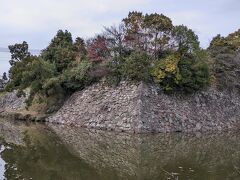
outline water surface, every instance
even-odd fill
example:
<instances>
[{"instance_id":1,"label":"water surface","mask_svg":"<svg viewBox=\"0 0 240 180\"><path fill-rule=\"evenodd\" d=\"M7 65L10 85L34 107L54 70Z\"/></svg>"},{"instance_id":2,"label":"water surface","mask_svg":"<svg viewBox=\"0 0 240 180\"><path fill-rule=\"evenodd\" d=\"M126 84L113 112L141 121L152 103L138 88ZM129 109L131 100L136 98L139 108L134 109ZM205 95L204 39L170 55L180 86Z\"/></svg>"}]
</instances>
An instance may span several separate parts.
<instances>
[{"instance_id":1,"label":"water surface","mask_svg":"<svg viewBox=\"0 0 240 180\"><path fill-rule=\"evenodd\" d=\"M164 179L183 180L240 180L240 134L231 132L202 134L181 134L133 135L121 133L107 132L74 128L57 125L26 124L9 122L5 120L0 120L0 179L11 179L62 180L115 180L119 179L144 180Z\"/></svg>"}]
</instances>

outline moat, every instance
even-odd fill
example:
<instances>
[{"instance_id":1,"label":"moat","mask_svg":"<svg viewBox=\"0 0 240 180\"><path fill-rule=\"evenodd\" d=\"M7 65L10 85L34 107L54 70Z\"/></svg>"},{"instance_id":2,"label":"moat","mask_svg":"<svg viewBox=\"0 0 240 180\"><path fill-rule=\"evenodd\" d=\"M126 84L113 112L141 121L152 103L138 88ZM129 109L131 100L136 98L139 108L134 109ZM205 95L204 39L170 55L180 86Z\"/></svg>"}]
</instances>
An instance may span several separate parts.
<instances>
[{"instance_id":1,"label":"moat","mask_svg":"<svg viewBox=\"0 0 240 180\"><path fill-rule=\"evenodd\" d=\"M29 124L18 122L12 122L2 119L0 122L0 179L4 179L63 180L74 180L78 179L91 180L112 180L121 179L142 180L148 179L199 180L213 180L240 179L240 133L234 132L199 133L189 134L182 133L137 135L123 133L109 132L85 129L49 124Z\"/></svg>"}]
</instances>

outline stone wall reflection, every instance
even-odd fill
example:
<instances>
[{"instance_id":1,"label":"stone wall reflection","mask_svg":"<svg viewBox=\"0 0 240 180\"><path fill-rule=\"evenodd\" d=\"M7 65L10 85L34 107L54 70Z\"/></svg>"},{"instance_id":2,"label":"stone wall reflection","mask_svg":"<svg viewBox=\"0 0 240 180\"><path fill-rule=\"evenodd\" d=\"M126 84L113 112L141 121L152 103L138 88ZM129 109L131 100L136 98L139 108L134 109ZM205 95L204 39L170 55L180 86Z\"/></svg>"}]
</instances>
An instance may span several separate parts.
<instances>
[{"instance_id":1,"label":"stone wall reflection","mask_svg":"<svg viewBox=\"0 0 240 180\"><path fill-rule=\"evenodd\" d=\"M82 129L48 124L67 146L70 151L96 169L105 174L107 170L111 170L118 178L133 179L162 179L170 177L166 172L175 173L182 178L194 177L194 179L213 179L240 178L239 170L240 166L240 143L238 143L240 137L240 133L230 133L226 132L207 134L185 134L181 133L175 134L141 135L135 135L112 132L105 132L96 130Z\"/></svg>"},{"instance_id":2,"label":"stone wall reflection","mask_svg":"<svg viewBox=\"0 0 240 180\"><path fill-rule=\"evenodd\" d=\"M24 129L22 125L23 124L15 123L12 121L8 121L1 119L0 120L0 139L4 139L5 142L14 144L18 145L22 145L24 144L23 140L24 136Z\"/></svg>"},{"instance_id":3,"label":"stone wall reflection","mask_svg":"<svg viewBox=\"0 0 240 180\"><path fill-rule=\"evenodd\" d=\"M2 138L7 147L1 154L3 160L7 163L5 175L9 179L13 179L17 177L29 179L29 178L38 179L38 177L46 179L81 179L102 180L132 179L145 180L164 179L178 177L181 179L192 179L196 180L209 179L219 180L232 179L240 179L240 133L236 132L227 132L203 134L182 134L184 133L147 135L141 134L137 135L78 128L49 124L47 126L37 125L16 124L8 121L0 122L0 143ZM174 172L174 176L167 174Z\"/></svg>"}]
</instances>

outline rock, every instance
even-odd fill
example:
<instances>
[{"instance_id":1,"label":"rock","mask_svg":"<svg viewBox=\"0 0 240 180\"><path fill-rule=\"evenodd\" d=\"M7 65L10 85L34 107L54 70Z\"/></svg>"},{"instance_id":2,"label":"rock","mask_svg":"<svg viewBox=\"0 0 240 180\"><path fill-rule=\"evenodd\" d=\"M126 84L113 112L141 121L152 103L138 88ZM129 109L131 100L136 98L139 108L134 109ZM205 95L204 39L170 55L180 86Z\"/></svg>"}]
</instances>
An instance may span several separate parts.
<instances>
[{"instance_id":1,"label":"rock","mask_svg":"<svg viewBox=\"0 0 240 180\"><path fill-rule=\"evenodd\" d=\"M202 125L199 123L196 124L196 129L199 130L201 129Z\"/></svg>"}]
</instances>

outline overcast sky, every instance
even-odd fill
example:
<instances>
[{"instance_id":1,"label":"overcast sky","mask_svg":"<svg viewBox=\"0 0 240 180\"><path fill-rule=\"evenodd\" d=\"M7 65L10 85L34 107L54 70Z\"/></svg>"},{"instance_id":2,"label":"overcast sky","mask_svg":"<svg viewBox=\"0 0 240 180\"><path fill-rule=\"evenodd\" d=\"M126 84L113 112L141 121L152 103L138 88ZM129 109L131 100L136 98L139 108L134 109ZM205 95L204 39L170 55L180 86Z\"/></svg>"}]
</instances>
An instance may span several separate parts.
<instances>
[{"instance_id":1,"label":"overcast sky","mask_svg":"<svg viewBox=\"0 0 240 180\"><path fill-rule=\"evenodd\" d=\"M69 30L73 35L73 37L79 36L85 38L93 36L97 33L101 33L103 26L108 26L119 23L123 18L127 16L128 12L134 10L146 13L163 13L172 19L174 25L183 24L194 30L199 37L202 47L207 47L212 37L218 34L226 35L240 28L240 0L152 0L70 0L0 0L0 47L6 47L17 42L27 41L31 49L42 49L47 46L52 37L55 35L58 29ZM2 59L0 54L0 74L7 68L6 63Z\"/></svg>"}]
</instances>

